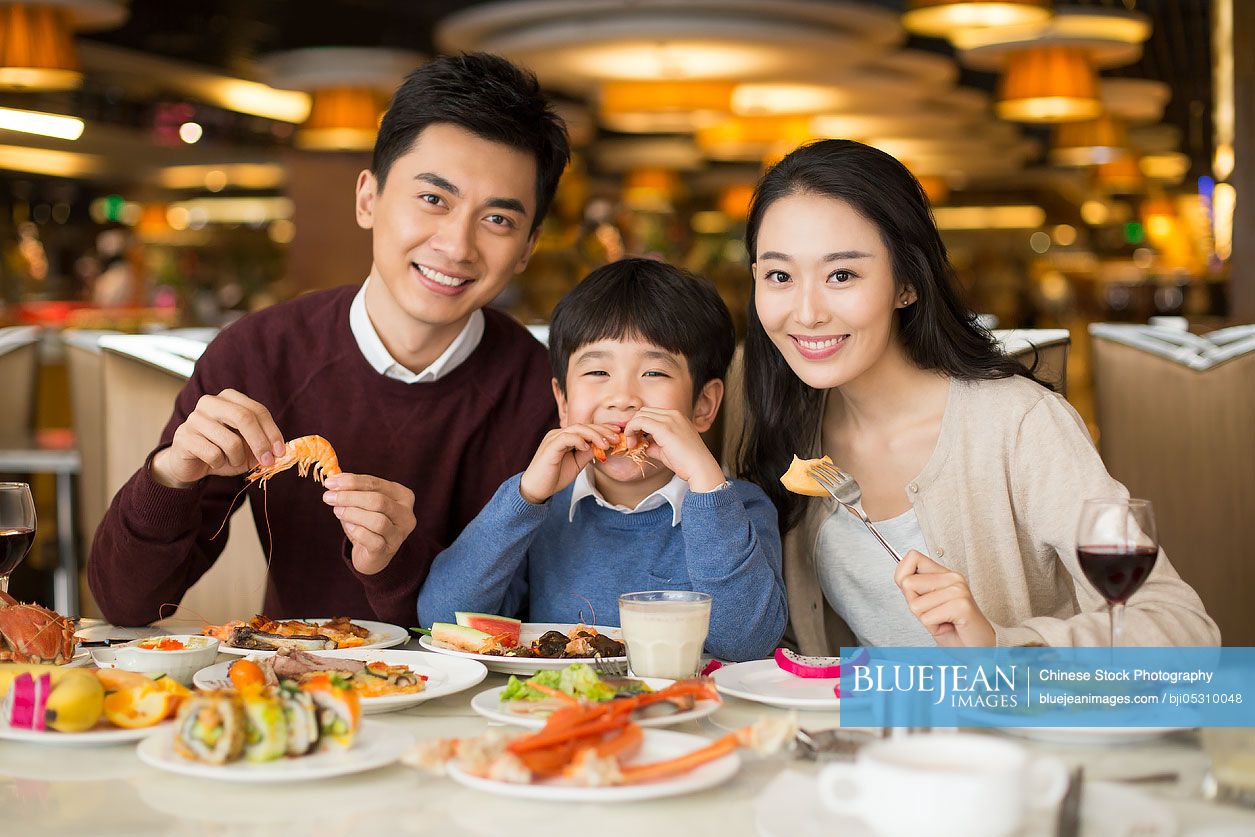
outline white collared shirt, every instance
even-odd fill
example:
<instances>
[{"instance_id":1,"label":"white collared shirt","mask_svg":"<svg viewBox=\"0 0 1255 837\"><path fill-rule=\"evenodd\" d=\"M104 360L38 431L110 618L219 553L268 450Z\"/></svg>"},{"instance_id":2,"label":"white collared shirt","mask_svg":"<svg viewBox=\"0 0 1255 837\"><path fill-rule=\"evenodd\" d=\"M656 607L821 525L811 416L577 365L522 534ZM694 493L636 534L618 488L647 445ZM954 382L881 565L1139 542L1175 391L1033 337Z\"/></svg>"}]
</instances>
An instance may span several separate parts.
<instances>
[{"instance_id":1,"label":"white collared shirt","mask_svg":"<svg viewBox=\"0 0 1255 837\"><path fill-rule=\"evenodd\" d=\"M568 520L573 521L577 505L583 499L590 496L602 507L626 514L640 513L658 508L669 502L672 508L673 527L680 524L683 501L690 490L687 482L675 475L668 483L646 497L634 508L613 504L604 499L597 490L591 477L589 468L585 468L577 477L573 485Z\"/></svg>"},{"instance_id":2,"label":"white collared shirt","mask_svg":"<svg viewBox=\"0 0 1255 837\"><path fill-rule=\"evenodd\" d=\"M442 354L424 369L416 373L396 361L386 348L369 317L366 306L366 292L370 279L368 278L362 285L352 301L350 309L350 327L360 350L370 365L378 372L390 378L407 383L422 383L435 381L446 375L467 360L481 342L484 331L484 316L481 310L474 311L463 329Z\"/></svg>"}]
</instances>

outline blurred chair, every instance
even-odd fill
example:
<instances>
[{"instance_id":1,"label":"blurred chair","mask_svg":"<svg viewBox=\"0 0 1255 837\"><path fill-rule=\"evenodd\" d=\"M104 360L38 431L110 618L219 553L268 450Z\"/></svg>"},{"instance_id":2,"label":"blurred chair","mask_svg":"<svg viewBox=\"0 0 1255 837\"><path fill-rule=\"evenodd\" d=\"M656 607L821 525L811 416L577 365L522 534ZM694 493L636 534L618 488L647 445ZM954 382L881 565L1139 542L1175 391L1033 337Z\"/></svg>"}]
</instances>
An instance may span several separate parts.
<instances>
[{"instance_id":1,"label":"blurred chair","mask_svg":"<svg viewBox=\"0 0 1255 837\"><path fill-rule=\"evenodd\" d=\"M1255 325L1237 326L1201 336L1178 330L1136 325L1093 324L1090 331L1100 449L1108 469L1136 495L1154 502L1161 543L1181 576L1192 585L1219 626L1225 645L1255 645L1255 612L1248 599L1255 582Z\"/></svg>"},{"instance_id":2,"label":"blurred chair","mask_svg":"<svg viewBox=\"0 0 1255 837\"><path fill-rule=\"evenodd\" d=\"M88 548L111 498L106 486L104 461L105 451L103 371L99 338L117 332L89 330L67 330L61 335L65 345L72 421L75 439L81 462L78 486L77 522L82 542ZM80 587L83 615L99 617L99 612L92 601L84 580Z\"/></svg>"},{"instance_id":3,"label":"blurred chair","mask_svg":"<svg viewBox=\"0 0 1255 837\"><path fill-rule=\"evenodd\" d=\"M202 340L166 335L118 335L101 337L104 400L105 494L110 499L144 462L155 445L170 416L175 398L191 373L195 362L206 345ZM224 551L213 567L184 595L181 603L188 610L174 614L174 620L200 617L218 624L231 619L244 618L260 611L266 585L266 570L262 549L249 513L236 514Z\"/></svg>"},{"instance_id":4,"label":"blurred chair","mask_svg":"<svg viewBox=\"0 0 1255 837\"><path fill-rule=\"evenodd\" d=\"M0 381L4 382L7 404L0 412L0 437L11 440L28 439L33 435L35 421L36 397L39 367L39 349L42 330L39 326L14 326L0 329Z\"/></svg>"},{"instance_id":5,"label":"blurred chair","mask_svg":"<svg viewBox=\"0 0 1255 837\"><path fill-rule=\"evenodd\" d=\"M995 330L991 332L1005 353L1018 360L1024 365L1031 368L1037 363L1035 371L1037 377L1053 385L1060 394L1067 396L1067 363L1071 340L1067 329L1010 329L1006 330Z\"/></svg>"}]
</instances>

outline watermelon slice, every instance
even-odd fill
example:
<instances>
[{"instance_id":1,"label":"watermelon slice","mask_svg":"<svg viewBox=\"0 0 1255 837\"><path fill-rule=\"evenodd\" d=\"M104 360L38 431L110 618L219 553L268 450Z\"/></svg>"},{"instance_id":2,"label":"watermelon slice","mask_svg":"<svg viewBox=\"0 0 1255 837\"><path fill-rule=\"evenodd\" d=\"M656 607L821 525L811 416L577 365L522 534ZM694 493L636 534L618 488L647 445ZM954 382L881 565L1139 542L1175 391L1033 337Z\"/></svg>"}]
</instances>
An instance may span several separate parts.
<instances>
[{"instance_id":1,"label":"watermelon slice","mask_svg":"<svg viewBox=\"0 0 1255 837\"><path fill-rule=\"evenodd\" d=\"M436 622L432 625L431 636L433 640L470 653L479 653L491 643L492 635L470 627L449 623Z\"/></svg>"},{"instance_id":2,"label":"watermelon slice","mask_svg":"<svg viewBox=\"0 0 1255 837\"><path fill-rule=\"evenodd\" d=\"M455 617L457 625L475 629L497 638L503 646L512 648L519 646L522 623L519 619L489 614L468 612L456 612Z\"/></svg>"}]
</instances>

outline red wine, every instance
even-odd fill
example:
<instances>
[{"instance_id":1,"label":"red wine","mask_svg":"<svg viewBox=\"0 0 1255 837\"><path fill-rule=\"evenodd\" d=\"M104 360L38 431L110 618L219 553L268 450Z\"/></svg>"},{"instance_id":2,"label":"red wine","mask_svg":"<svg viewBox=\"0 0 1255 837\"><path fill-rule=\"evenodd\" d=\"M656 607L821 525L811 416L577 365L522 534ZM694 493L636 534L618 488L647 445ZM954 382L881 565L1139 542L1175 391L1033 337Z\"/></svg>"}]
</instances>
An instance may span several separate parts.
<instances>
[{"instance_id":1,"label":"red wine","mask_svg":"<svg viewBox=\"0 0 1255 837\"><path fill-rule=\"evenodd\" d=\"M1139 589L1151 572L1156 561L1158 552L1158 547L1097 545L1078 547L1077 554L1080 567L1090 582L1109 604L1124 603Z\"/></svg>"},{"instance_id":2,"label":"red wine","mask_svg":"<svg viewBox=\"0 0 1255 837\"><path fill-rule=\"evenodd\" d=\"M21 562L32 544L35 532L30 528L9 528L0 530L0 576L10 574Z\"/></svg>"}]
</instances>

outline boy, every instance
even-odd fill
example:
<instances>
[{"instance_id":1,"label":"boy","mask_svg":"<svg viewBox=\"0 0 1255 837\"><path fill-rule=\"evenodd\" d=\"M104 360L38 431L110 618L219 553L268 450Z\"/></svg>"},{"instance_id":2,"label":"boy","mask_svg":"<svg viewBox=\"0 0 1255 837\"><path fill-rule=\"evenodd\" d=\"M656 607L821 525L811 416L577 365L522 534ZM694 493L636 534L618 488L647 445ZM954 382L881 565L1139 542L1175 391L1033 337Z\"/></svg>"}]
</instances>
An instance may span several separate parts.
<instances>
[{"instance_id":1,"label":"boy","mask_svg":"<svg viewBox=\"0 0 1255 837\"><path fill-rule=\"evenodd\" d=\"M618 623L618 594L637 590L678 589L706 592L713 597L707 652L729 660L769 657L783 633L787 619L776 512L762 490L749 482L728 481L699 434L713 425L723 394L723 380L736 344L729 312L713 288L693 275L655 260L625 259L595 270L556 306L550 330L552 385L562 427L547 434L526 470L503 483L485 509L437 559L417 602L420 625L452 620L456 609L512 615L524 610L533 621ZM621 432L628 447L647 441L645 462L616 454L598 462L593 449L612 449Z\"/></svg>"},{"instance_id":2,"label":"boy","mask_svg":"<svg viewBox=\"0 0 1255 837\"><path fill-rule=\"evenodd\" d=\"M275 618L340 615L408 624L432 560L480 510L500 481L527 463L526 452L555 422L545 350L520 324L484 307L526 265L569 154L565 128L540 92L535 77L493 55L473 54L438 59L415 70L398 89L380 126L371 168L358 175L355 206L358 225L371 231L374 261L364 284L309 294L244 318L221 333L206 350L182 392L156 451L117 495L96 534L88 569L91 588L106 618L117 624L144 624L159 618L217 559L227 537L212 535L228 515L248 469L272 463L286 440L317 433L332 442L345 473L328 479L325 494L311 481L284 474L269 485L267 525L256 487L252 512L264 547L273 548L264 611Z\"/></svg>"}]
</instances>

